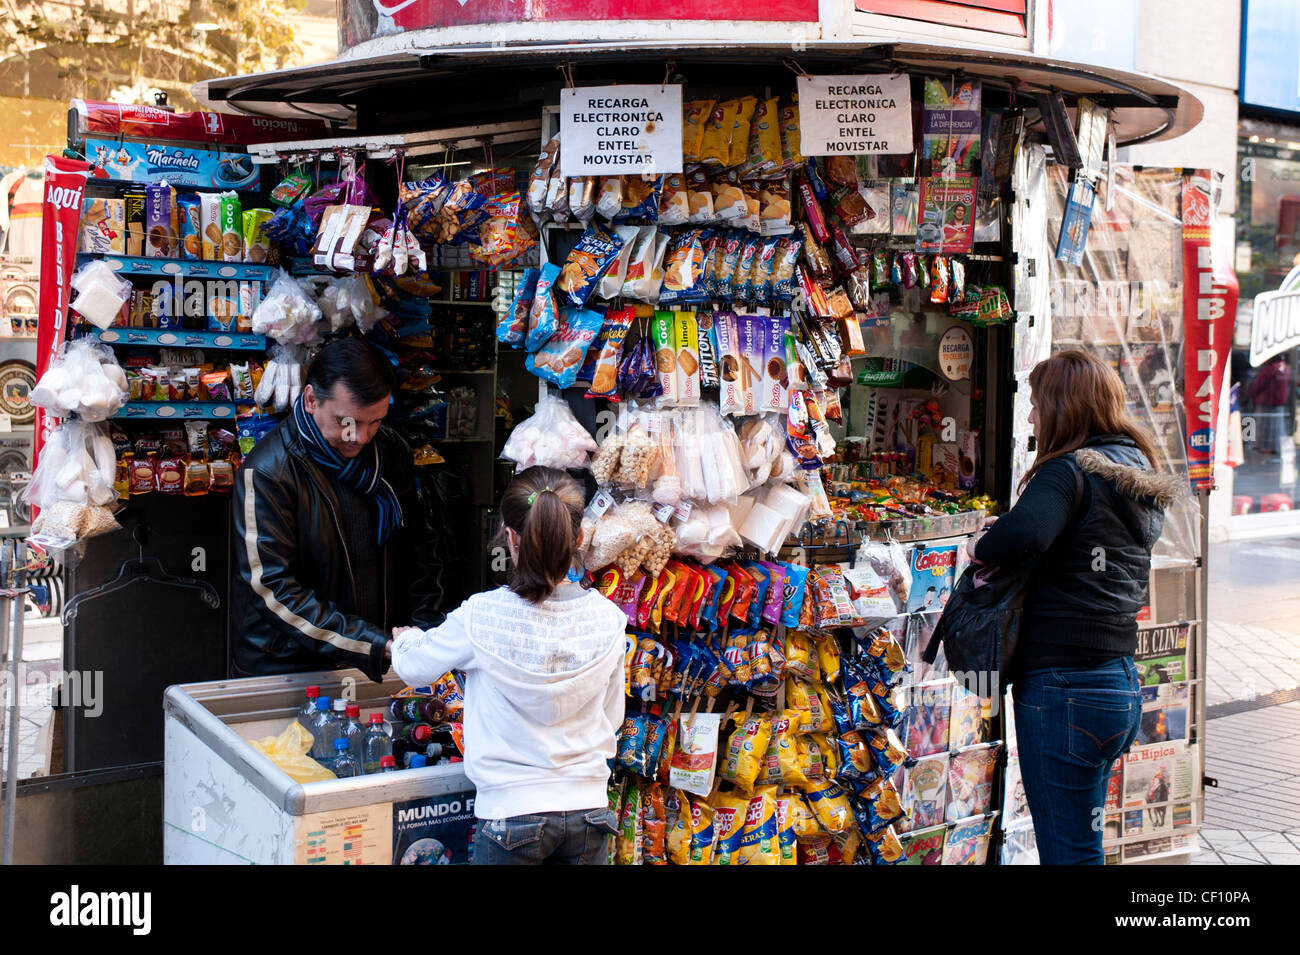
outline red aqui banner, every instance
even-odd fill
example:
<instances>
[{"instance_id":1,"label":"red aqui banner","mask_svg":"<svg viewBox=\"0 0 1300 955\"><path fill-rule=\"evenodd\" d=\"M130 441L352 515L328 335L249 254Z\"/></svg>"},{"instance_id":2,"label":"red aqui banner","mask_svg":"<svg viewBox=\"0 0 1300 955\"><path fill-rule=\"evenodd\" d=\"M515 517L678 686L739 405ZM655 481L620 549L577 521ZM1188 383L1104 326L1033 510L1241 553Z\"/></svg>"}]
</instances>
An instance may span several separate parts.
<instances>
[{"instance_id":1,"label":"red aqui banner","mask_svg":"<svg viewBox=\"0 0 1300 955\"><path fill-rule=\"evenodd\" d=\"M1185 370L1186 433L1189 480L1194 490L1213 486L1216 422L1231 349L1239 285L1231 268L1213 257L1210 241L1210 224L1215 210L1211 197L1212 172L1197 169L1184 179L1182 197L1184 358Z\"/></svg>"},{"instance_id":2,"label":"red aqui banner","mask_svg":"<svg viewBox=\"0 0 1300 955\"><path fill-rule=\"evenodd\" d=\"M37 342L37 381L44 374L66 338L66 323L84 190L90 166L83 161L47 155L44 166L44 190ZM34 472L41 448L55 422L38 407L31 465Z\"/></svg>"}]
</instances>

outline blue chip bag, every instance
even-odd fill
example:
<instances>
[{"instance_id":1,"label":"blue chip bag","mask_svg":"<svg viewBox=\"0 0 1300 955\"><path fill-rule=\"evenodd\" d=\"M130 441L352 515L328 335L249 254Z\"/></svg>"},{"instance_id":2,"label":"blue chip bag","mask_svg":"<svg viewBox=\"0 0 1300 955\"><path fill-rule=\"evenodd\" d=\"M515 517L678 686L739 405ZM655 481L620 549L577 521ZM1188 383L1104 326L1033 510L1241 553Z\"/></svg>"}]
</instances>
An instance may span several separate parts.
<instances>
[{"instance_id":1,"label":"blue chip bag","mask_svg":"<svg viewBox=\"0 0 1300 955\"><path fill-rule=\"evenodd\" d=\"M603 326L605 318L604 313L590 309L566 308L561 309L560 319L553 335L544 343L525 358L525 366L528 371L562 389L573 386L588 350Z\"/></svg>"},{"instance_id":2,"label":"blue chip bag","mask_svg":"<svg viewBox=\"0 0 1300 955\"><path fill-rule=\"evenodd\" d=\"M890 776L906 761L907 755L906 750L892 729L886 729L870 735L867 739L868 744L872 751L873 758L880 773L885 776Z\"/></svg>"},{"instance_id":3,"label":"blue chip bag","mask_svg":"<svg viewBox=\"0 0 1300 955\"><path fill-rule=\"evenodd\" d=\"M872 863L876 865L894 865L903 862L905 855L903 847L892 824L874 832L864 834L864 838L871 857Z\"/></svg>"},{"instance_id":4,"label":"blue chip bag","mask_svg":"<svg viewBox=\"0 0 1300 955\"><path fill-rule=\"evenodd\" d=\"M877 776L860 787L856 798L850 800L864 834L878 831L891 824L904 814L899 795L893 783L889 778Z\"/></svg>"},{"instance_id":5,"label":"blue chip bag","mask_svg":"<svg viewBox=\"0 0 1300 955\"><path fill-rule=\"evenodd\" d=\"M805 174L814 194L819 202L824 204L829 201L830 191L824 180L818 161L811 157L805 164Z\"/></svg>"},{"instance_id":6,"label":"blue chip bag","mask_svg":"<svg viewBox=\"0 0 1300 955\"><path fill-rule=\"evenodd\" d=\"M719 605L728 579L726 571L714 565L705 566L705 571L712 579L714 584L709 594L708 599L702 607L700 616L701 622L706 624L709 632L715 632L719 629L718 616Z\"/></svg>"},{"instance_id":7,"label":"blue chip bag","mask_svg":"<svg viewBox=\"0 0 1300 955\"><path fill-rule=\"evenodd\" d=\"M856 785L872 779L877 775L871 748L861 733L855 729L838 736L835 741L840 758L835 775L836 779Z\"/></svg>"},{"instance_id":8,"label":"blue chip bag","mask_svg":"<svg viewBox=\"0 0 1300 955\"><path fill-rule=\"evenodd\" d=\"M882 681L887 685L897 682L904 674L912 671L912 666L908 662L904 650L887 627L878 627L869 633L864 641L864 658L870 661Z\"/></svg>"},{"instance_id":9,"label":"blue chip bag","mask_svg":"<svg viewBox=\"0 0 1300 955\"><path fill-rule=\"evenodd\" d=\"M905 697L905 692L902 687L889 687L877 674L871 684L871 695L876 701L881 718L886 725L892 728L897 728L902 725L907 708Z\"/></svg>"},{"instance_id":10,"label":"blue chip bag","mask_svg":"<svg viewBox=\"0 0 1300 955\"><path fill-rule=\"evenodd\" d=\"M498 320L496 335L498 341L517 349L523 345L528 332L529 316L541 270L526 267L521 275L514 299L507 313Z\"/></svg>"},{"instance_id":11,"label":"blue chip bag","mask_svg":"<svg viewBox=\"0 0 1300 955\"><path fill-rule=\"evenodd\" d=\"M780 622L788 627L797 628L804 598L805 587L809 570L805 567L795 564L782 564L786 572L782 602Z\"/></svg>"},{"instance_id":12,"label":"blue chip bag","mask_svg":"<svg viewBox=\"0 0 1300 955\"><path fill-rule=\"evenodd\" d=\"M526 351L533 352L538 350L552 337L558 326L558 310L555 296L554 285L561 273L560 267L552 262L542 266L534 291L534 298L529 310L528 327L525 343Z\"/></svg>"},{"instance_id":13,"label":"blue chip bag","mask_svg":"<svg viewBox=\"0 0 1300 955\"><path fill-rule=\"evenodd\" d=\"M615 759L618 765L632 772L639 772L647 732L648 716L637 714L628 714L625 718L619 732Z\"/></svg>"},{"instance_id":14,"label":"blue chip bag","mask_svg":"<svg viewBox=\"0 0 1300 955\"><path fill-rule=\"evenodd\" d=\"M761 622L761 615L771 581L767 569L758 561L747 560L739 562L742 567L752 572L755 583L754 597L749 606L746 622L748 627L758 627Z\"/></svg>"},{"instance_id":15,"label":"blue chip bag","mask_svg":"<svg viewBox=\"0 0 1300 955\"><path fill-rule=\"evenodd\" d=\"M877 698L871 689L879 683L877 675L853 660L843 659L841 663L841 671L849 721L854 729L871 730L882 725L885 721Z\"/></svg>"}]
</instances>

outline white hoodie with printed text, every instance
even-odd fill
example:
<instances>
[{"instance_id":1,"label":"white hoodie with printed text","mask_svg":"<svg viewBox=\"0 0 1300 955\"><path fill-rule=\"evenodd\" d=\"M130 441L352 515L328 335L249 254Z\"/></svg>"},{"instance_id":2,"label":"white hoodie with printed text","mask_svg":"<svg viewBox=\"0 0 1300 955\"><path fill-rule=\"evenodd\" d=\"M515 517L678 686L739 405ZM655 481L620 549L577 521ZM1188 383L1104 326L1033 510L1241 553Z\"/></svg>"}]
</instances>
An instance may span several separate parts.
<instances>
[{"instance_id":1,"label":"white hoodie with printed text","mask_svg":"<svg viewBox=\"0 0 1300 955\"><path fill-rule=\"evenodd\" d=\"M536 606L505 587L472 596L435 629L406 631L394 640L391 659L396 673L411 686L429 685L451 669L465 672L465 773L476 788L475 815L481 819L501 819L527 814L600 808L607 805L608 760L614 756L616 735L623 718L625 614L603 596L566 581L546 600Z\"/></svg>"}]
</instances>

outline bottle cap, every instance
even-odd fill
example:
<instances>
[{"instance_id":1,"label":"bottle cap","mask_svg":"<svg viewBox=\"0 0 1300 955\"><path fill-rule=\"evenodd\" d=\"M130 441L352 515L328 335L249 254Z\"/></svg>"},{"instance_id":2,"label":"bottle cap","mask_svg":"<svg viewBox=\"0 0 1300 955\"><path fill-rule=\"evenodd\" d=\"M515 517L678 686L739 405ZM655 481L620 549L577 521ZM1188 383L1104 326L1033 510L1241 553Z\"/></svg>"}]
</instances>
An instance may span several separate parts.
<instances>
[{"instance_id":1,"label":"bottle cap","mask_svg":"<svg viewBox=\"0 0 1300 955\"><path fill-rule=\"evenodd\" d=\"M336 752L346 751L349 747L349 741L341 738L334 740L333 747Z\"/></svg>"},{"instance_id":2,"label":"bottle cap","mask_svg":"<svg viewBox=\"0 0 1300 955\"><path fill-rule=\"evenodd\" d=\"M346 715L349 717L354 717L359 718L360 712L359 704L353 703L349 703L346 708Z\"/></svg>"},{"instance_id":3,"label":"bottle cap","mask_svg":"<svg viewBox=\"0 0 1300 955\"><path fill-rule=\"evenodd\" d=\"M379 713L372 713L369 717L369 724L381 724L385 721L383 715Z\"/></svg>"},{"instance_id":4,"label":"bottle cap","mask_svg":"<svg viewBox=\"0 0 1300 955\"><path fill-rule=\"evenodd\" d=\"M318 712L331 710L331 699L328 697L318 697L315 706Z\"/></svg>"},{"instance_id":5,"label":"bottle cap","mask_svg":"<svg viewBox=\"0 0 1300 955\"><path fill-rule=\"evenodd\" d=\"M380 764L381 768L391 767L395 767L395 757L388 755L380 757Z\"/></svg>"},{"instance_id":6,"label":"bottle cap","mask_svg":"<svg viewBox=\"0 0 1300 955\"><path fill-rule=\"evenodd\" d=\"M320 687L316 685L312 685L307 687L306 688L306 696L313 699L320 696Z\"/></svg>"},{"instance_id":7,"label":"bottle cap","mask_svg":"<svg viewBox=\"0 0 1300 955\"><path fill-rule=\"evenodd\" d=\"M347 706L347 701L343 698L340 697L333 700L333 708L336 712L345 713Z\"/></svg>"},{"instance_id":8,"label":"bottle cap","mask_svg":"<svg viewBox=\"0 0 1300 955\"><path fill-rule=\"evenodd\" d=\"M427 764L427 760L425 756L418 754L411 756L409 768L424 768Z\"/></svg>"}]
</instances>

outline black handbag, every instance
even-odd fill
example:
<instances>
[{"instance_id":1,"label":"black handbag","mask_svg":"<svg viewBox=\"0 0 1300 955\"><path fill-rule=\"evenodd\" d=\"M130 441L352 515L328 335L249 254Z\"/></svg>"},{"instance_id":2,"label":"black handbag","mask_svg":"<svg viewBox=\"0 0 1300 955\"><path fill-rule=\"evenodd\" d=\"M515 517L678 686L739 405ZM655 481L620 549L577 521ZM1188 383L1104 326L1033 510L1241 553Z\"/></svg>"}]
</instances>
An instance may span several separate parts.
<instances>
[{"instance_id":1,"label":"black handbag","mask_svg":"<svg viewBox=\"0 0 1300 955\"><path fill-rule=\"evenodd\" d=\"M957 582L922 655L924 662L932 665L937 657L939 646L943 645L949 671L964 680L967 687L1001 685L1001 674L1010 668L1018 646L1023 609L1031 575L1031 571L1004 571L994 566L971 563ZM1084 479L1082 471L1075 462L1076 492L1073 511L1076 518L1083 495Z\"/></svg>"}]
</instances>

